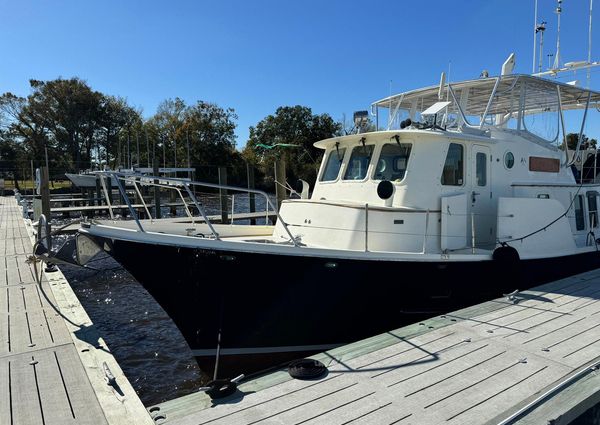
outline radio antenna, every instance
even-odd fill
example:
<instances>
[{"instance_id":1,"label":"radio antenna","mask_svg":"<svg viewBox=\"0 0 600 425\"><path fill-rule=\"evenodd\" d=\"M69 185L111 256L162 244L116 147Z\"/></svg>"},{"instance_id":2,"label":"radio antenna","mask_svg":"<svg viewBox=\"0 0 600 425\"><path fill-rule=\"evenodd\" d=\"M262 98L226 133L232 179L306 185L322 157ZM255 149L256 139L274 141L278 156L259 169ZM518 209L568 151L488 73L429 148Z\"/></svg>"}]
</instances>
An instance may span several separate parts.
<instances>
[{"instance_id":1,"label":"radio antenna","mask_svg":"<svg viewBox=\"0 0 600 425\"><path fill-rule=\"evenodd\" d=\"M591 59L592 53L592 18L593 0L590 0L589 17L588 51L588 65L591 65L592 61L592 57ZM591 67L587 67L587 88L589 89L590 88L591 80Z\"/></svg>"},{"instance_id":2,"label":"radio antenna","mask_svg":"<svg viewBox=\"0 0 600 425\"><path fill-rule=\"evenodd\" d=\"M560 28L562 8L562 0L557 0L557 6L555 11L557 15L557 46L554 61L553 69L559 69L560 67Z\"/></svg>"}]
</instances>

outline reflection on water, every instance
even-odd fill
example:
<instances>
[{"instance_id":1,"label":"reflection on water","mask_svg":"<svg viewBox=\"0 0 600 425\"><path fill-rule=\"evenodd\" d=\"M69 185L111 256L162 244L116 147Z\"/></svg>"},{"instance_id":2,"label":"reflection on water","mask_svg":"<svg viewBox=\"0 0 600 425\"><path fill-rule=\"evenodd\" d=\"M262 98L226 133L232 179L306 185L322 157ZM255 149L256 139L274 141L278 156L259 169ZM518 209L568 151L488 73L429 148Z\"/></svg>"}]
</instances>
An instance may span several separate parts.
<instances>
[{"instance_id":1,"label":"reflection on water","mask_svg":"<svg viewBox=\"0 0 600 425\"><path fill-rule=\"evenodd\" d=\"M198 367L186 342L173 322L156 302L137 281L114 260L101 254L101 259L89 265L102 270L98 272L72 266L60 266L62 270L89 316L94 323L126 375L143 402L147 406L188 394L208 380Z\"/></svg>"}]
</instances>

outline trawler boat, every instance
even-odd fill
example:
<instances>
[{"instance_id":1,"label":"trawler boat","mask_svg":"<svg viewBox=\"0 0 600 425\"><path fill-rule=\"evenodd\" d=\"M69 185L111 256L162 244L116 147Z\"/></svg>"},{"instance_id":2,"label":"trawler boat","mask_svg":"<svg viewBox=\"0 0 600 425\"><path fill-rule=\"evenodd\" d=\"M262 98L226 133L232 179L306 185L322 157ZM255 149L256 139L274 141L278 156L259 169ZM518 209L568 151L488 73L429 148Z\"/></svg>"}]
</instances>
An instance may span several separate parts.
<instances>
[{"instance_id":1,"label":"trawler boat","mask_svg":"<svg viewBox=\"0 0 600 425\"><path fill-rule=\"evenodd\" d=\"M389 117L385 130L341 136L314 143L325 152L311 196L283 201L275 225L212 224L191 187L216 185L162 178L179 192L195 212L184 218L138 219L132 208L130 221L94 220L82 225L81 235L92 239L113 256L142 283L178 325L201 365L209 370L218 354L221 366L234 373L264 366L266 361L289 359L343 344L442 313L600 266L597 235L600 185L595 182L595 168L589 184L576 179L574 169L582 142L570 157L564 141L566 133L575 127L581 139L588 112L600 106L600 92L533 76L506 74L501 76L441 84L388 97L371 104L378 129L382 117ZM127 182L127 175L106 173Z\"/></svg>"}]
</instances>

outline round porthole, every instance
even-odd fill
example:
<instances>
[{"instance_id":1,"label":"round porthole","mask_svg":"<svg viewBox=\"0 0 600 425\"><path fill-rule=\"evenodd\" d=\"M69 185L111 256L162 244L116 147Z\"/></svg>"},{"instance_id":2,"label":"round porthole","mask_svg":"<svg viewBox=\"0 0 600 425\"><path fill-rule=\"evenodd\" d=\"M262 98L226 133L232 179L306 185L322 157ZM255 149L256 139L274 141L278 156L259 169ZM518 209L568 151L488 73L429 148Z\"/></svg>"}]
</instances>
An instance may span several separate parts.
<instances>
[{"instance_id":1,"label":"round porthole","mask_svg":"<svg viewBox=\"0 0 600 425\"><path fill-rule=\"evenodd\" d=\"M507 169L511 169L514 165L514 155L511 153L513 152L506 152L504 158L504 164Z\"/></svg>"}]
</instances>

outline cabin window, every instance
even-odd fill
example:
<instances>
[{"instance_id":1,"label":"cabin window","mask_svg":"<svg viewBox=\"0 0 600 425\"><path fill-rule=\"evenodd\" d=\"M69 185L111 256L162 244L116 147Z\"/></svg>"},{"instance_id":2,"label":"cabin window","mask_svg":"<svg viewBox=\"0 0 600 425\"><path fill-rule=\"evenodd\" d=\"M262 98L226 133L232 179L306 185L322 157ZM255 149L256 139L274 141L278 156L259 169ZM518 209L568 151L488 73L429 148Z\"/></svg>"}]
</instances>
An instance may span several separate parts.
<instances>
[{"instance_id":1,"label":"cabin window","mask_svg":"<svg viewBox=\"0 0 600 425\"><path fill-rule=\"evenodd\" d=\"M586 193L588 205L589 220L590 228L598 228L598 216L597 197L598 193L595 191L591 191Z\"/></svg>"},{"instance_id":2,"label":"cabin window","mask_svg":"<svg viewBox=\"0 0 600 425\"><path fill-rule=\"evenodd\" d=\"M361 180L365 179L374 148L374 145L367 145L365 146L361 146L355 147L352 151L350 159L344 176L344 180Z\"/></svg>"},{"instance_id":3,"label":"cabin window","mask_svg":"<svg viewBox=\"0 0 600 425\"><path fill-rule=\"evenodd\" d=\"M583 200L583 195L577 195L574 202L575 206L575 214L576 230L584 230L585 228Z\"/></svg>"},{"instance_id":4,"label":"cabin window","mask_svg":"<svg viewBox=\"0 0 600 425\"><path fill-rule=\"evenodd\" d=\"M337 179L343 161L346 148L338 148L340 149L335 149L330 152L322 175L320 181L333 181Z\"/></svg>"},{"instance_id":5,"label":"cabin window","mask_svg":"<svg viewBox=\"0 0 600 425\"><path fill-rule=\"evenodd\" d=\"M505 166L507 169L511 169L514 165L514 154L513 156L512 152L506 152L504 156L504 162Z\"/></svg>"},{"instance_id":6,"label":"cabin window","mask_svg":"<svg viewBox=\"0 0 600 425\"><path fill-rule=\"evenodd\" d=\"M463 159L464 149L462 145L454 143L450 143L442 174L441 185L459 186L463 186Z\"/></svg>"},{"instance_id":7,"label":"cabin window","mask_svg":"<svg viewBox=\"0 0 600 425\"><path fill-rule=\"evenodd\" d=\"M376 180L387 180L397 182L399 182L404 179L411 150L411 144L407 143L403 143L399 144L395 143L389 143L383 145L376 168L374 178Z\"/></svg>"},{"instance_id":8,"label":"cabin window","mask_svg":"<svg viewBox=\"0 0 600 425\"><path fill-rule=\"evenodd\" d=\"M479 152L476 155L476 178L477 186L487 186L487 154Z\"/></svg>"}]
</instances>

